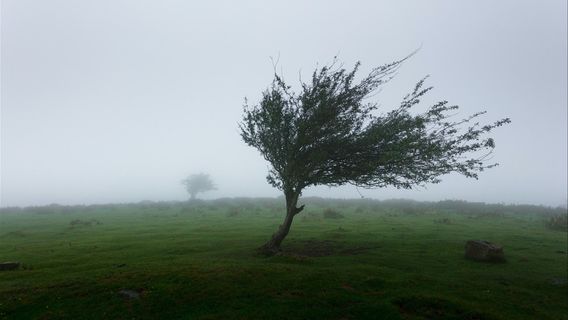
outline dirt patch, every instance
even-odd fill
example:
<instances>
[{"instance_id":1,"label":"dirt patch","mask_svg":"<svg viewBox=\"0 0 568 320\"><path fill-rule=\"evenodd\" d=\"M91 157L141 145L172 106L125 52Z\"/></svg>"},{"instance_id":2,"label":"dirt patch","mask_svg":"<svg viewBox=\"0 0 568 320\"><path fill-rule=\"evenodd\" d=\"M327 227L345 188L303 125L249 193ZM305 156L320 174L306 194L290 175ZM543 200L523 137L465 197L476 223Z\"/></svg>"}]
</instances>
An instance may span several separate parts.
<instances>
[{"instance_id":1,"label":"dirt patch","mask_svg":"<svg viewBox=\"0 0 568 320\"><path fill-rule=\"evenodd\" d=\"M370 250L374 249L381 248L381 246L375 245L367 245L365 246L361 246L346 248L340 251L340 254L345 255L355 255L365 253Z\"/></svg>"},{"instance_id":2,"label":"dirt patch","mask_svg":"<svg viewBox=\"0 0 568 320\"><path fill-rule=\"evenodd\" d=\"M354 292L357 290L351 286L351 285L347 283L343 283L341 286L342 289L352 292Z\"/></svg>"},{"instance_id":3,"label":"dirt patch","mask_svg":"<svg viewBox=\"0 0 568 320\"><path fill-rule=\"evenodd\" d=\"M330 240L306 240L301 242L283 250L284 255L298 256L311 257L318 257L329 256L335 253L339 245L336 241Z\"/></svg>"},{"instance_id":4,"label":"dirt patch","mask_svg":"<svg viewBox=\"0 0 568 320\"><path fill-rule=\"evenodd\" d=\"M0 265L0 271L6 271L17 270L20 266L21 265L20 262L1 262Z\"/></svg>"},{"instance_id":5,"label":"dirt patch","mask_svg":"<svg viewBox=\"0 0 568 320\"><path fill-rule=\"evenodd\" d=\"M347 246L343 243L333 240L321 240L311 239L309 240L299 241L283 249L282 255L299 258L308 257L321 257L335 255L354 255L361 254L373 249L380 248L378 245L364 245L352 247Z\"/></svg>"},{"instance_id":6,"label":"dirt patch","mask_svg":"<svg viewBox=\"0 0 568 320\"><path fill-rule=\"evenodd\" d=\"M286 290L282 291L278 291L272 294L272 296L280 298L296 298L305 296L305 294L303 291L299 290Z\"/></svg>"}]
</instances>

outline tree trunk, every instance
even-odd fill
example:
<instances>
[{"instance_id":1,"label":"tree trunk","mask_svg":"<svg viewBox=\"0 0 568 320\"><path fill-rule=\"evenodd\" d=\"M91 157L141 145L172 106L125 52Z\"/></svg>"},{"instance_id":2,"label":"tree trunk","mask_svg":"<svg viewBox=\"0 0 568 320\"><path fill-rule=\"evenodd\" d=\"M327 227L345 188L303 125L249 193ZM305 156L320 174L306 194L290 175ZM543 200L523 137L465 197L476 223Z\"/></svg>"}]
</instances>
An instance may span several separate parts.
<instances>
[{"instance_id":1,"label":"tree trunk","mask_svg":"<svg viewBox=\"0 0 568 320\"><path fill-rule=\"evenodd\" d=\"M286 215L284 220L277 230L272 236L273 237L257 250L262 254L269 256L276 254L281 251L281 244L284 239L288 234L293 221L294 216L299 213L305 208L303 204L300 208L296 207L298 200L299 196L299 192L285 192L286 200Z\"/></svg>"},{"instance_id":2,"label":"tree trunk","mask_svg":"<svg viewBox=\"0 0 568 320\"><path fill-rule=\"evenodd\" d=\"M190 200L192 201L196 199L196 193L194 192L193 191L190 195Z\"/></svg>"}]
</instances>

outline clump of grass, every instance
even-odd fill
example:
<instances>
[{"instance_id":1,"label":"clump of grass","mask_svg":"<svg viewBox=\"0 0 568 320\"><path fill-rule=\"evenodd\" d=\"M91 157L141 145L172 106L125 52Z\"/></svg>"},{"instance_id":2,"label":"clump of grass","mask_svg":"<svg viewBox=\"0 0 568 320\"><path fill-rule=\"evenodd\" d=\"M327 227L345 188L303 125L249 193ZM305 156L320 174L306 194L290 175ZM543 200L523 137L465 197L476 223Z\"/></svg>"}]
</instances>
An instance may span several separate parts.
<instances>
[{"instance_id":1,"label":"clump of grass","mask_svg":"<svg viewBox=\"0 0 568 320\"><path fill-rule=\"evenodd\" d=\"M366 210L367 209L361 206L358 206L355 210L356 213L364 213Z\"/></svg>"},{"instance_id":2,"label":"clump of grass","mask_svg":"<svg viewBox=\"0 0 568 320\"><path fill-rule=\"evenodd\" d=\"M306 210L306 212L302 212L301 217L302 215L302 221L316 221L321 220L321 216L320 216L316 213L312 211Z\"/></svg>"},{"instance_id":3,"label":"clump of grass","mask_svg":"<svg viewBox=\"0 0 568 320\"><path fill-rule=\"evenodd\" d=\"M453 223L452 222L449 218L442 218L440 219L436 219L435 218L434 223L441 224L449 225Z\"/></svg>"},{"instance_id":4,"label":"clump of grass","mask_svg":"<svg viewBox=\"0 0 568 320\"><path fill-rule=\"evenodd\" d=\"M323 217L326 219L339 219L344 218L344 215L333 209L329 208L326 208L323 213Z\"/></svg>"},{"instance_id":5,"label":"clump of grass","mask_svg":"<svg viewBox=\"0 0 568 320\"><path fill-rule=\"evenodd\" d=\"M238 208L233 207L228 210L226 214L227 217L235 217L240 215L241 213L240 209Z\"/></svg>"},{"instance_id":6,"label":"clump of grass","mask_svg":"<svg viewBox=\"0 0 568 320\"><path fill-rule=\"evenodd\" d=\"M89 227L93 225L98 225L102 224L101 222L95 219L87 220L75 219L70 222L71 227L85 226Z\"/></svg>"},{"instance_id":7,"label":"clump of grass","mask_svg":"<svg viewBox=\"0 0 568 320\"><path fill-rule=\"evenodd\" d=\"M416 215L424 213L419 209L421 208L411 207L404 207L400 209L401 213L407 215Z\"/></svg>"},{"instance_id":8,"label":"clump of grass","mask_svg":"<svg viewBox=\"0 0 568 320\"><path fill-rule=\"evenodd\" d=\"M500 218L505 217L505 214L501 212L482 212L484 213L480 213L473 216L474 219L483 219Z\"/></svg>"},{"instance_id":9,"label":"clump of grass","mask_svg":"<svg viewBox=\"0 0 568 320\"><path fill-rule=\"evenodd\" d=\"M281 214L286 210L284 206L276 204L272 205L267 207L269 212L280 215Z\"/></svg>"},{"instance_id":10,"label":"clump of grass","mask_svg":"<svg viewBox=\"0 0 568 320\"><path fill-rule=\"evenodd\" d=\"M26 233L25 232L21 230L16 230L18 231L9 232L3 235L3 236L12 237L25 237L26 235Z\"/></svg>"},{"instance_id":11,"label":"clump of grass","mask_svg":"<svg viewBox=\"0 0 568 320\"><path fill-rule=\"evenodd\" d=\"M185 214L189 214L193 212L191 208L187 207L183 207L185 208L180 209L180 213Z\"/></svg>"},{"instance_id":12,"label":"clump of grass","mask_svg":"<svg viewBox=\"0 0 568 320\"><path fill-rule=\"evenodd\" d=\"M568 215L566 214L557 214L559 215L554 215L548 218L545 223L547 228L552 229L550 230L568 231Z\"/></svg>"}]
</instances>

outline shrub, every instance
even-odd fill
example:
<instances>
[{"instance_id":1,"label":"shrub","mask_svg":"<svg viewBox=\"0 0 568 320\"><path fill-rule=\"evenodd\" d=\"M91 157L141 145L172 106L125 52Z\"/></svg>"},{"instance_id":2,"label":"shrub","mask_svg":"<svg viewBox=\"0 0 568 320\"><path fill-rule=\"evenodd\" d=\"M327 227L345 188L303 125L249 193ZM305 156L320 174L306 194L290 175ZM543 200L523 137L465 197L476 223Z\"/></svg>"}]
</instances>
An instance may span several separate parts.
<instances>
[{"instance_id":1,"label":"shrub","mask_svg":"<svg viewBox=\"0 0 568 320\"><path fill-rule=\"evenodd\" d=\"M84 220L76 219L70 222L71 227L81 226L85 226L98 225L102 224L101 222L95 219L88 220Z\"/></svg>"},{"instance_id":2,"label":"shrub","mask_svg":"<svg viewBox=\"0 0 568 320\"><path fill-rule=\"evenodd\" d=\"M240 209L238 208L232 207L234 208L229 209L227 212L226 216L229 217L235 217L239 215L240 215Z\"/></svg>"},{"instance_id":3,"label":"shrub","mask_svg":"<svg viewBox=\"0 0 568 320\"><path fill-rule=\"evenodd\" d=\"M564 231L568 231L568 215L566 214L557 214L559 215L554 215L548 218L545 223L548 228L554 230Z\"/></svg>"},{"instance_id":4,"label":"shrub","mask_svg":"<svg viewBox=\"0 0 568 320\"><path fill-rule=\"evenodd\" d=\"M185 207L181 209L180 212L180 213L185 214L189 214L193 213L194 209L193 211L192 209L188 207Z\"/></svg>"},{"instance_id":5,"label":"shrub","mask_svg":"<svg viewBox=\"0 0 568 320\"><path fill-rule=\"evenodd\" d=\"M440 224L444 224L448 225L452 224L452 221L448 218L440 218L442 219L438 219L434 220L434 223Z\"/></svg>"},{"instance_id":6,"label":"shrub","mask_svg":"<svg viewBox=\"0 0 568 320\"><path fill-rule=\"evenodd\" d=\"M344 216L336 210L328 208L329 209L324 210L323 215L324 218L327 219L337 219L344 218Z\"/></svg>"}]
</instances>

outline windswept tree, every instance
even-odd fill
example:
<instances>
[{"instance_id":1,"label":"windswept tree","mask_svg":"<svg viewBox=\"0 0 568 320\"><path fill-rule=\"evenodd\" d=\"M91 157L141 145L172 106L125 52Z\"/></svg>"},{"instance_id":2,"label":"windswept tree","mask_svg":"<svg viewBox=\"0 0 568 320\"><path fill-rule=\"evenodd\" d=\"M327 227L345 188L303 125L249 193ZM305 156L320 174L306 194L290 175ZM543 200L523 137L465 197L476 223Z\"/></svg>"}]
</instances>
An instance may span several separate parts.
<instances>
[{"instance_id":1,"label":"windswept tree","mask_svg":"<svg viewBox=\"0 0 568 320\"><path fill-rule=\"evenodd\" d=\"M477 118L486 112L479 112L459 120L453 120L459 106L451 105L446 101L435 103L423 112L415 112L414 108L433 87L425 87L425 78L418 82L412 91L402 99L401 104L390 111L380 114L375 113L378 105L368 99L390 79L407 58L372 69L369 74L357 80L356 75L360 66L359 62L349 71L335 63L315 69L309 82L301 83L300 93L295 93L276 72L272 84L263 93L259 103L251 106L245 101L243 120L239 124L241 136L245 143L257 149L271 165L267 178L271 185L283 191L286 203L286 214L283 222L267 243L259 248L264 254L273 254L279 251L282 242L289 232L294 217L304 209L304 205L298 207L298 199L306 187L321 185L335 186L350 184L366 188L391 186L407 189L428 183L439 183L441 175L457 172L469 178L477 179L479 172L498 164L486 162L495 146L494 140L487 136L493 129L509 122L508 118L484 125L478 123Z\"/></svg>"},{"instance_id":2,"label":"windswept tree","mask_svg":"<svg viewBox=\"0 0 568 320\"><path fill-rule=\"evenodd\" d=\"M204 173L197 174L193 174L187 177L186 179L182 180L182 184L185 185L187 191L190 195L190 199L195 201L197 193L200 193L216 189L216 187L212 181L209 175Z\"/></svg>"}]
</instances>

